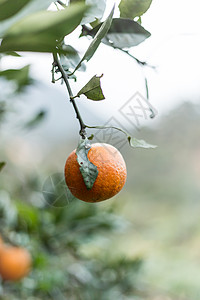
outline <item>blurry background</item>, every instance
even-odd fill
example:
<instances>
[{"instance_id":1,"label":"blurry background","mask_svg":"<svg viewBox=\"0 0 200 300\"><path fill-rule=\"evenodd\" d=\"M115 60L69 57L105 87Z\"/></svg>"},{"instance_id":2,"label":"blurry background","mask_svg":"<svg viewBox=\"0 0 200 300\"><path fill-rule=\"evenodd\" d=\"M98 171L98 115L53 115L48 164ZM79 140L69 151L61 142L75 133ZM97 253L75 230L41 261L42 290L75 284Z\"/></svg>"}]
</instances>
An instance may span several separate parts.
<instances>
[{"instance_id":1,"label":"blurry background","mask_svg":"<svg viewBox=\"0 0 200 300\"><path fill-rule=\"evenodd\" d=\"M51 83L51 69L52 59L50 55L25 53L23 61L15 57L1 58L1 69L13 68L31 63L32 84L27 86L22 92L13 94L16 86L0 78L0 158L7 163L0 175L0 202L1 216L0 223L4 235L9 242L28 247L34 256L34 269L30 276L18 284L6 284L2 290L2 299L95 299L126 299L173 300L184 299L200 300L200 225L199 221L200 201L200 161L200 107L199 103L200 93L199 77L200 63L199 55L200 47L200 21L198 16L199 4L197 0L187 1L162 1L154 0L149 11L142 17L142 25L153 34L149 39L132 50L131 54L157 68L142 67L126 55L102 45L89 63L87 73L78 73L78 82L72 84L74 95L93 75L105 73L102 82L106 100L98 103L87 100L83 97L77 102L86 123L92 125L101 125L106 123L112 118L119 121L132 135L159 146L154 150L131 149L127 144L120 148L127 164L128 178L126 185L121 193L113 199L94 205L74 201L61 208L48 206L42 194L44 182L51 175L63 172L63 166L68 155L77 145L79 139L78 132L79 128L64 85ZM158 113L155 119L141 119L138 130L120 115L119 111L123 104L138 91L145 98L144 74L147 77L151 103ZM73 44L83 53L89 42L85 37L77 42L72 35ZM102 137L102 141L113 142L109 140ZM37 113L38 119L33 121ZM5 106L8 112L4 114Z\"/></svg>"}]
</instances>

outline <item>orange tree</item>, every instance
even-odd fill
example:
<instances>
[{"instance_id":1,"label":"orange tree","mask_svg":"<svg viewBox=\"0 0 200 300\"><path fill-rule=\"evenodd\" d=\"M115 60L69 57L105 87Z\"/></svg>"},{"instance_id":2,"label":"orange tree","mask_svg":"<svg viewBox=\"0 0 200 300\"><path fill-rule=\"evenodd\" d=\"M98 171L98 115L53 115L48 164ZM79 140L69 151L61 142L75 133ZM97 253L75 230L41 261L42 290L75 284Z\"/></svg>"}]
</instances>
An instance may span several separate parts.
<instances>
[{"instance_id":1,"label":"orange tree","mask_svg":"<svg viewBox=\"0 0 200 300\"><path fill-rule=\"evenodd\" d=\"M115 3L105 21L101 21L106 5L106 1L99 2L95 1L71 1L67 4L61 1L54 1L54 11L45 10L53 1L44 1L39 4L35 1L20 1L15 4L7 0L1 2L1 13L0 17L1 25L0 37L2 37L0 48L0 53L10 55L19 55L18 52L30 51L37 52L51 53L53 58L52 77L52 84L61 79L66 85L70 102L72 103L77 118L80 124L80 131L81 141L76 153L77 155L82 157L82 166L79 161L81 173L85 183L87 177L92 183L90 190L97 177L98 170L91 172L92 166L87 157L89 141L88 142L86 128L99 129L99 126L90 126L85 123L82 118L75 99L84 94L88 99L95 101L100 101L105 99L101 86L101 76L94 75L85 86L82 87L76 95L74 95L70 85L70 79L76 79L78 70L85 70L85 62L87 62L92 58L100 44L104 43L109 46L122 51L137 61L142 66L147 63L140 61L130 54L127 49L138 45L151 35L150 33L141 26L141 16L149 7L152 1L146 1L142 5L132 1L126 0L121 1L119 5L120 14L120 18L113 18L115 10ZM82 31L80 37L89 35L93 38L83 56L79 57L78 50L66 43L68 37L73 31L77 30L81 25ZM0 73L0 76L17 82L17 90L20 91L25 85L30 84L30 80L28 76L28 65L20 70L5 70ZM154 148L154 146L149 144L142 140L138 140L120 128L111 128L124 133L131 147ZM44 112L40 112L36 117L36 121L44 116ZM145 77L146 92L148 97L148 87L147 80ZM151 117L156 116L151 106ZM5 162L1 162L1 169ZM102 125L101 130L106 129ZM82 154L78 153L81 148ZM55 77L59 74L59 78Z\"/></svg>"},{"instance_id":2,"label":"orange tree","mask_svg":"<svg viewBox=\"0 0 200 300\"><path fill-rule=\"evenodd\" d=\"M33 205L28 204L25 196L30 197L34 189L39 186L38 179L27 178L26 187L26 196L15 187L11 192L5 191L2 180L0 188L2 189L0 201L1 218L0 220L2 235L5 241L14 245L24 246L29 249L33 257L33 270L28 279L18 283L3 282L1 291L3 299L12 299L14 294L16 299L27 299L30 294L39 299L65 299L112 299L118 294L118 298L134 294L136 287L135 275L141 260L135 259L128 261L121 259L111 260L103 255L101 258L84 256L79 250L88 238L92 238L97 234L114 230L117 222L117 218L112 211L103 212L96 207L81 203L70 194L70 199L74 201L67 206L56 209L45 204L39 209ZM0 0L0 57L8 56L23 57L23 52L40 52L52 54L52 83L61 80L65 83L69 97L80 125L80 140L76 154L79 158L78 162L84 182L89 178L91 184L88 189L92 189L97 177L98 170L91 172L91 162L88 154L91 148L86 132L87 128L99 129L99 127L86 125L77 106L76 99L82 95L93 101L100 101L105 98L101 86L101 77L94 75L85 86L81 87L78 93L74 95L70 85L70 80L78 79L78 71L86 71L86 63L92 58L100 44L103 43L125 53L135 60L143 67L146 63L140 61L127 50L136 46L149 37L150 33L141 26L141 16L149 7L152 0L144 1L142 5L138 1L126 0L121 0L119 6L120 17L114 18L115 4L105 19L106 1L80 1L22 0L18 1L6 0ZM28 85L32 83L29 73L29 65L19 69L8 69L0 71L0 77L15 82L15 93L20 93ZM72 32L82 29L79 37L88 36L93 38L83 56L79 57L79 51L66 41ZM112 128L124 133L131 147L155 148L154 146L130 136L120 128ZM9 107L6 100L0 95L0 122L4 122L4 117ZM40 112L30 124L36 122L44 117L44 112ZM6 162L0 160L0 171L4 170ZM147 80L145 77L146 90L148 99L148 89ZM57 192L62 193L60 185ZM5 173L1 173L2 178ZM103 125L100 129L104 130Z\"/></svg>"}]
</instances>

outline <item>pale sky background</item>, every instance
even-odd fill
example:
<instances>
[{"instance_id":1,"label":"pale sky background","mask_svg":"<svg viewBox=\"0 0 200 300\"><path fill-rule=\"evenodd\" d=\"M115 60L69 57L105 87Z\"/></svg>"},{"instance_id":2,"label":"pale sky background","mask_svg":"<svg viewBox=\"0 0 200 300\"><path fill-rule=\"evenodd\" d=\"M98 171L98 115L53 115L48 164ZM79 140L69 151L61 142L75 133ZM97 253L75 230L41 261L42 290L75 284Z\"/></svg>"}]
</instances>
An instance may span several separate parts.
<instances>
[{"instance_id":1,"label":"pale sky background","mask_svg":"<svg viewBox=\"0 0 200 300\"><path fill-rule=\"evenodd\" d=\"M103 45L99 48L93 58L89 61L86 73L77 72L78 82L76 83L72 82L72 87L74 94L95 74L99 75L103 73L102 85L106 100L97 103L86 99L84 96L77 102L81 110L86 123L93 124L104 124L110 117L114 116L121 121L118 111L123 104L136 92L139 92L145 96L145 90L143 73L145 73L148 79L150 96L150 100L152 104L158 112L158 116L154 120L150 120L149 124L156 124L159 119L171 109L184 101L189 101L198 103L200 99L200 59L199 55L200 51L200 23L199 12L200 4L198 0L170 0L166 1L162 0L153 0L151 7L148 11L142 18L142 26L151 32L152 36L147 40L138 46L131 49L131 53L138 58L146 61L151 65L156 66L156 71L148 67L142 68L133 60L126 55L107 46ZM63 128L69 128L69 122L77 133L78 123L74 116L74 112L68 100L67 94L65 86L58 83L53 85L51 82L51 69L52 59L51 55L25 53L24 63L32 63L31 74L39 83L29 89L27 95L20 97L26 101L20 103L22 110L26 111L25 118L31 114L33 110L37 111L41 108L45 108L50 112L45 127L47 133L51 127L51 132L56 135L63 132ZM83 55L90 42L87 38L76 39L77 34L73 34L70 40L72 45L80 51L80 55ZM17 66L22 63L14 58L9 58L9 60L4 59L3 68ZM109 1L110 8L113 1ZM148 125L147 120L144 125Z\"/></svg>"}]
</instances>

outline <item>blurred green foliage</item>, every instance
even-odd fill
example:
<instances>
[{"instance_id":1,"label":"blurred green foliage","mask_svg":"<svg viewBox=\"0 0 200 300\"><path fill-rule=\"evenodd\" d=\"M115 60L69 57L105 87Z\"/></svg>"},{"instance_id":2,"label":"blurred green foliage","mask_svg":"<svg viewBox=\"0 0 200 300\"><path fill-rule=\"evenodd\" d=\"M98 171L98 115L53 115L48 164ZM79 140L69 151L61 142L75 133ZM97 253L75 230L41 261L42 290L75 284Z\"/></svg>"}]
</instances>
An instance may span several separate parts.
<instances>
[{"instance_id":1,"label":"blurred green foliage","mask_svg":"<svg viewBox=\"0 0 200 300\"><path fill-rule=\"evenodd\" d=\"M0 300L38 300L42 299L97 300L179 300L186 299L199 300L200 291L199 286L199 257L200 249L199 236L200 184L199 186L200 166L199 161L200 151L199 132L200 108L187 103L168 115L159 125L156 130L142 129L143 136L159 147L155 150L147 152L127 149L122 150L128 166L128 180L125 188L121 194L112 200L97 204L89 204L77 200L67 201L60 207L50 205L43 196L44 177L57 172L53 165L52 157L57 158L61 167L58 153L66 151L66 145L54 145L51 155L44 164L39 166L39 172L28 167L32 158L20 165L15 148L9 150L7 144L1 143L0 154L0 233L6 243L25 247L31 252L33 259L33 268L28 277L17 283L0 281ZM85 10L85 5L71 7L75 17L66 12L44 13L45 34L40 35L40 25L32 26L31 20L35 21L40 14L33 14L47 8L51 1L17 1L10 11L10 0L0 1L0 6L6 8L0 12L1 25L0 29L2 58L6 55L20 56L14 50L52 51L56 45L66 55L61 57L63 66L68 73L77 66L80 60L77 50L69 51L69 47L56 39L69 33L78 26ZM104 42L110 36L114 40L120 40L119 48L133 47L151 35L133 20L125 21L119 18L110 28L107 36L102 37ZM14 83L10 93L22 93L32 82L29 72L29 65L19 69L8 69L0 71L0 79ZM121 16L140 17L150 5L152 1L144 1L144 7L139 7L137 14L134 7L138 1L122 1L119 7ZM100 24L105 8L105 1L96 1L96 9L87 10L84 19ZM0 103L0 125L6 124L8 112L13 110L14 104L10 105L9 99L1 88ZM41 109L34 118L26 123L26 128L31 129L45 117L46 112ZM83 27L82 35L94 36L99 28ZM128 46L122 38L125 32L132 39ZM21 26L19 20L25 17L27 27ZM94 54L97 45L93 42L90 54ZM136 33L143 36L135 42ZM123 26L130 23L133 27L130 33L130 26ZM48 43L40 43L43 37ZM57 197L59 190L52 197ZM60 25L61 14L63 18Z\"/></svg>"},{"instance_id":2,"label":"blurred green foliage","mask_svg":"<svg viewBox=\"0 0 200 300\"><path fill-rule=\"evenodd\" d=\"M2 169L0 184L0 224L1 232L6 242L25 247L33 254L33 269L30 275L19 283L2 283L2 299L107 299L141 299L153 300L157 299L168 300L187 299L198 300L200 274L198 264L200 246L199 241L200 228L199 224L200 194L199 182L200 168L198 158L200 154L199 133L200 107L186 103L172 112L162 120L156 130L142 129L143 135L159 146L156 150L147 152L139 150L132 151L128 148L122 149L128 168L128 180L125 188L121 194L115 198L96 205L74 200L60 208L48 204L42 194L42 188L45 176L56 171L52 167L50 172L51 156L55 157L60 146L66 156L66 146L56 145L48 159L48 163L41 168L39 174L35 174L31 169L27 170L9 160L3 147L0 149L8 164Z\"/></svg>"},{"instance_id":3,"label":"blurred green foliage","mask_svg":"<svg viewBox=\"0 0 200 300\"><path fill-rule=\"evenodd\" d=\"M61 208L50 207L44 202L38 208L21 198L15 197L15 192L11 195L4 191L1 185L0 200L0 223L1 233L5 241L17 245L23 246L31 251L33 259L33 269L29 277L18 283L5 283L2 287L2 299L37 299L85 299L112 299L115 294L120 297L133 294L136 289L136 280L138 271L141 265L141 259L137 258L128 258L117 255L114 249L110 255L107 254L107 249L109 242L109 237L116 233L120 228L124 229L124 222L122 218L114 214L113 209L103 210L95 205L76 200ZM33 180L31 185L28 181L26 187L30 198L32 193L37 187L33 185ZM89 245L92 241L100 243L100 248L96 245L93 250Z\"/></svg>"},{"instance_id":4,"label":"blurred green foliage","mask_svg":"<svg viewBox=\"0 0 200 300\"><path fill-rule=\"evenodd\" d=\"M20 69L12 69L1 71L0 72L0 77L3 77L8 80L13 81L16 83L16 92L20 92L23 91L24 88L32 83L32 81L29 76L29 65L26 66Z\"/></svg>"}]
</instances>

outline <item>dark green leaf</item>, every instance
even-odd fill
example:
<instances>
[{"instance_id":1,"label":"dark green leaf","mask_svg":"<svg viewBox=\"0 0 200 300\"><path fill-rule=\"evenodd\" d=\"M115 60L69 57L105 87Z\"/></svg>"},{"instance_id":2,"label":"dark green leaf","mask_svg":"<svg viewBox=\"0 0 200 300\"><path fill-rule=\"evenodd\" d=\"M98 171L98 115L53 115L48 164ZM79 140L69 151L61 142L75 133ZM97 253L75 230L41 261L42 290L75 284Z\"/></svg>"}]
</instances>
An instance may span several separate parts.
<instances>
[{"instance_id":1,"label":"dark green leaf","mask_svg":"<svg viewBox=\"0 0 200 300\"><path fill-rule=\"evenodd\" d=\"M86 6L82 4L74 4L64 10L58 11L43 11L32 14L24 18L17 23L8 30L7 36L14 36L22 34L33 34L42 32L49 33L53 34L56 38L63 37L70 33L77 27L81 20L86 9Z\"/></svg>"},{"instance_id":2,"label":"dark green leaf","mask_svg":"<svg viewBox=\"0 0 200 300\"><path fill-rule=\"evenodd\" d=\"M68 45L63 45L62 48L65 53L66 51L66 54L62 54L60 57L60 61L65 71L68 71L70 69L74 69L79 62L80 61L80 57L77 51L72 46ZM84 63L83 63L80 68L79 70L81 71L85 71L86 69L86 67Z\"/></svg>"},{"instance_id":3,"label":"dark green leaf","mask_svg":"<svg viewBox=\"0 0 200 300\"><path fill-rule=\"evenodd\" d=\"M89 99L99 101L97 100L101 100L105 99L105 98L102 91L101 86L100 79L103 75L102 73L102 75L98 77L97 75L93 76L87 84L79 91L77 95L78 97L83 94Z\"/></svg>"},{"instance_id":4,"label":"dark green leaf","mask_svg":"<svg viewBox=\"0 0 200 300\"><path fill-rule=\"evenodd\" d=\"M14 24L23 18L29 15L42 10L46 10L48 7L52 2L52 0L31 0L33 1L29 1L27 5L22 8L19 12L10 18L5 20L0 23L0 37L3 37L9 28ZM14 2L13 0L12 3Z\"/></svg>"},{"instance_id":5,"label":"dark green leaf","mask_svg":"<svg viewBox=\"0 0 200 300\"><path fill-rule=\"evenodd\" d=\"M54 12L50 11L42 11L31 15L21 20L9 29L1 44L0 48L0 52L13 51L26 51L47 52L51 52L56 50L57 40L62 39L66 35L72 32L79 24L86 10L86 6L82 4L74 4L64 10Z\"/></svg>"},{"instance_id":6,"label":"dark green leaf","mask_svg":"<svg viewBox=\"0 0 200 300\"><path fill-rule=\"evenodd\" d=\"M0 172L6 164L5 162L0 162Z\"/></svg>"},{"instance_id":7,"label":"dark green leaf","mask_svg":"<svg viewBox=\"0 0 200 300\"><path fill-rule=\"evenodd\" d=\"M12 38L13 37L5 37L0 47L0 52L15 51L21 51L42 52L54 52L56 48L57 44L55 39L49 34L32 34L30 35L24 35Z\"/></svg>"},{"instance_id":8,"label":"dark green leaf","mask_svg":"<svg viewBox=\"0 0 200 300\"><path fill-rule=\"evenodd\" d=\"M24 126L26 128L31 129L36 126L40 124L45 118L47 113L45 110L42 110L38 112L34 117L34 118L27 122Z\"/></svg>"},{"instance_id":9,"label":"dark green leaf","mask_svg":"<svg viewBox=\"0 0 200 300\"><path fill-rule=\"evenodd\" d=\"M0 76L4 77L8 80L12 80L16 82L17 86L16 90L17 92L21 92L24 88L32 82L32 81L29 76L29 70L30 66L28 65L20 69L11 69L3 71L0 72Z\"/></svg>"},{"instance_id":10,"label":"dark green leaf","mask_svg":"<svg viewBox=\"0 0 200 300\"><path fill-rule=\"evenodd\" d=\"M81 140L77 148L76 152L77 158L77 162L78 162L80 166L80 170L83 177L84 182L87 188L87 189L91 189L98 175L98 171L96 166L92 163L89 160L87 154L88 156L88 151L90 150L91 146L88 141L87 139L82 139L84 140Z\"/></svg>"},{"instance_id":11,"label":"dark green leaf","mask_svg":"<svg viewBox=\"0 0 200 300\"><path fill-rule=\"evenodd\" d=\"M135 21L141 25L142 24L142 20L140 15L137 20Z\"/></svg>"},{"instance_id":12,"label":"dark green leaf","mask_svg":"<svg viewBox=\"0 0 200 300\"><path fill-rule=\"evenodd\" d=\"M105 43L114 47L121 48L128 48L136 46L141 43L146 39L150 37L151 34L146 30L139 24L133 20L117 18L113 20L111 27L106 37L106 39Z\"/></svg>"},{"instance_id":13,"label":"dark green leaf","mask_svg":"<svg viewBox=\"0 0 200 300\"><path fill-rule=\"evenodd\" d=\"M77 66L74 71L75 72L81 65L84 60L89 61L92 57L96 51L105 35L106 35L110 27L112 22L112 18L114 13L114 10L115 6L114 6L110 13L108 17L105 21L101 26L95 36L93 40L89 46L85 54L82 59Z\"/></svg>"},{"instance_id":14,"label":"dark green leaf","mask_svg":"<svg viewBox=\"0 0 200 300\"><path fill-rule=\"evenodd\" d=\"M133 137L128 136L128 140L131 147L136 148L143 148L147 149L151 148L153 149L157 147L158 146L149 144L143 140L139 140Z\"/></svg>"},{"instance_id":15,"label":"dark green leaf","mask_svg":"<svg viewBox=\"0 0 200 300\"><path fill-rule=\"evenodd\" d=\"M94 134L91 134L88 138L88 140L93 140L94 136Z\"/></svg>"},{"instance_id":16,"label":"dark green leaf","mask_svg":"<svg viewBox=\"0 0 200 300\"><path fill-rule=\"evenodd\" d=\"M0 21L4 20L11 17L12 16L22 9L22 8L30 2L30 0L14 0L16 1L10 0L0 0Z\"/></svg>"},{"instance_id":17,"label":"dark green leaf","mask_svg":"<svg viewBox=\"0 0 200 300\"><path fill-rule=\"evenodd\" d=\"M149 8L152 2L152 0L121 0L120 5L119 3L120 17L125 18L133 19L137 16L140 16L144 14Z\"/></svg>"},{"instance_id":18,"label":"dark green leaf","mask_svg":"<svg viewBox=\"0 0 200 300\"><path fill-rule=\"evenodd\" d=\"M135 46L136 46L142 42L149 37L152 35L139 24L133 20L120 18L116 18L112 20L112 24L106 36L105 37L102 41L104 43L110 46L118 48L129 48ZM83 28L82 35L88 35L95 36L96 32L100 29L101 24L100 24L91 30L85 30L85 28Z\"/></svg>"}]
</instances>

